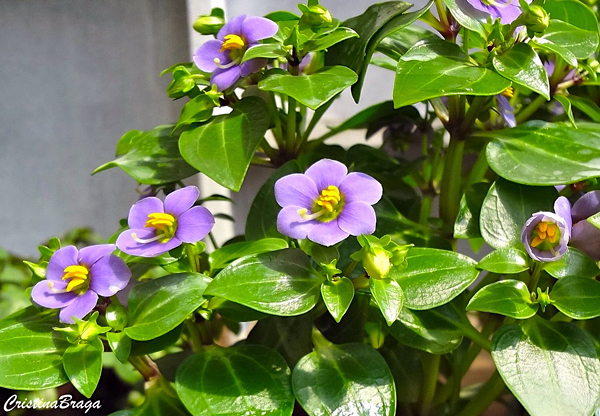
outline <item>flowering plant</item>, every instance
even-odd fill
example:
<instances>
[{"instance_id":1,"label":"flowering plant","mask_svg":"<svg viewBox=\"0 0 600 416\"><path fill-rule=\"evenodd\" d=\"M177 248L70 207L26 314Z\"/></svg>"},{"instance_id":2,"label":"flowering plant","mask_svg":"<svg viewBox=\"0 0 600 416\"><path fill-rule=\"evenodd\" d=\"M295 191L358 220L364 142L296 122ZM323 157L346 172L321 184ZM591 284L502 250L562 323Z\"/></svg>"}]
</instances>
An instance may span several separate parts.
<instances>
[{"instance_id":1,"label":"flowering plant","mask_svg":"<svg viewBox=\"0 0 600 416\"><path fill-rule=\"evenodd\" d=\"M399 0L370 5L365 12L340 23L318 0L308 0L296 13L281 11L262 16L236 16L226 22L220 8L198 18L193 27L207 38L190 61L164 70L172 79L166 95L186 102L175 125L126 133L118 144L117 159L100 166L94 173L118 166L146 188L109 242L78 247L51 239L37 262L25 261L31 272L30 305L0 320L0 387L18 390L51 389L68 383L86 397L93 397L104 367L112 367L122 376L133 369L145 380L143 401L114 415L144 414L219 415L483 415L492 404L518 410L512 414L589 416L600 408L600 281L600 126L600 108L598 7L578 0L431 0L419 9ZM203 195L200 189L182 183L199 172L234 192L241 190L251 164L270 171L247 215L244 234L223 243L213 214L203 205L210 200L229 201L229 197ZM368 107L335 127L321 128L320 121L339 95L348 88L357 103L368 84L365 77L370 65L393 71L395 80L387 101ZM366 128L368 138L383 129L382 142L339 146L328 139ZM475 361L487 362L491 375L469 386L466 376Z\"/></svg>"}]
</instances>

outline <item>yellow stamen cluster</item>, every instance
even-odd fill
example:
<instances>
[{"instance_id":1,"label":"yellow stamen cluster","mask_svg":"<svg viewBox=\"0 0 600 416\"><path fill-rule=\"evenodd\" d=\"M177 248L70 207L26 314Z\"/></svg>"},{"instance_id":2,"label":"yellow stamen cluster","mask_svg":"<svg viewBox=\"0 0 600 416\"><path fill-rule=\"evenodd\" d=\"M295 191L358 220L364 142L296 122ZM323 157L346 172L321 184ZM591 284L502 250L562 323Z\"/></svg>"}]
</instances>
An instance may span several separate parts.
<instances>
[{"instance_id":1,"label":"yellow stamen cluster","mask_svg":"<svg viewBox=\"0 0 600 416\"><path fill-rule=\"evenodd\" d=\"M341 200L341 195L339 190L336 186L330 185L326 189L322 190L321 194L315 202L315 204L326 209L330 213L332 213Z\"/></svg>"},{"instance_id":2,"label":"yellow stamen cluster","mask_svg":"<svg viewBox=\"0 0 600 416\"><path fill-rule=\"evenodd\" d=\"M79 265L71 265L64 269L64 274L61 280L69 280L66 290L68 293L74 290L85 289L88 282L89 276L89 271L86 267Z\"/></svg>"},{"instance_id":3,"label":"yellow stamen cluster","mask_svg":"<svg viewBox=\"0 0 600 416\"><path fill-rule=\"evenodd\" d=\"M533 238L531 242L531 246L535 248L541 245L545 242L549 242L552 247L553 247L557 244L560 237L560 231L555 223L542 221L537 225L532 234Z\"/></svg>"},{"instance_id":4,"label":"yellow stamen cluster","mask_svg":"<svg viewBox=\"0 0 600 416\"><path fill-rule=\"evenodd\" d=\"M502 95L509 98L513 98L514 94L514 88L512 87L508 87L508 88L504 90L501 94Z\"/></svg>"},{"instance_id":5,"label":"yellow stamen cluster","mask_svg":"<svg viewBox=\"0 0 600 416\"><path fill-rule=\"evenodd\" d=\"M229 34L224 37L224 41L221 47L220 51L223 52L226 50L242 50L245 46L245 42L243 38L237 35L233 34Z\"/></svg>"},{"instance_id":6,"label":"yellow stamen cluster","mask_svg":"<svg viewBox=\"0 0 600 416\"><path fill-rule=\"evenodd\" d=\"M148 215L148 219L146 222L145 227L150 227L155 228L159 230L165 230L171 227L175 224L175 219L172 215L165 213L152 213Z\"/></svg>"}]
</instances>

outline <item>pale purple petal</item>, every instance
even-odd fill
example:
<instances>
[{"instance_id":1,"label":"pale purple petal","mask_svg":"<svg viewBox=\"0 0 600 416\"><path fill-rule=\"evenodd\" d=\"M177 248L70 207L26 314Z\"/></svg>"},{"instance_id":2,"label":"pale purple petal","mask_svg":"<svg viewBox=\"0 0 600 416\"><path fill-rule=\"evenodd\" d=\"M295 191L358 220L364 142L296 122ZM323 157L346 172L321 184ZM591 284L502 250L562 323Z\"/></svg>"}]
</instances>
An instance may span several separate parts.
<instances>
[{"instance_id":1,"label":"pale purple petal","mask_svg":"<svg viewBox=\"0 0 600 416\"><path fill-rule=\"evenodd\" d=\"M164 208L165 212L172 215L176 218L192 207L199 197L199 189L195 186L188 186L170 193L165 197Z\"/></svg>"},{"instance_id":2,"label":"pale purple petal","mask_svg":"<svg viewBox=\"0 0 600 416\"><path fill-rule=\"evenodd\" d=\"M181 241L175 237L164 243L158 241L147 243L140 243L133 239L131 235L135 233L137 238L142 239L148 239L153 238L156 234L155 229L149 228L144 228L140 229L132 229L122 232L117 239L116 244L119 249L125 253L128 254L141 257L154 257L167 252L180 245L181 245Z\"/></svg>"},{"instance_id":3,"label":"pale purple petal","mask_svg":"<svg viewBox=\"0 0 600 416\"><path fill-rule=\"evenodd\" d=\"M183 213L177 220L177 227L175 235L176 238L186 243L195 243L202 240L210 231L214 225L215 219L209 210L201 206L196 206Z\"/></svg>"},{"instance_id":4,"label":"pale purple petal","mask_svg":"<svg viewBox=\"0 0 600 416\"><path fill-rule=\"evenodd\" d=\"M233 34L240 36L242 35L242 26L243 22L246 18L246 15L239 15L228 22L220 29L217 35L217 39L223 41L226 35Z\"/></svg>"},{"instance_id":5,"label":"pale purple petal","mask_svg":"<svg viewBox=\"0 0 600 416\"><path fill-rule=\"evenodd\" d=\"M275 183L274 192L277 203L282 207L290 206L292 205L304 208L311 209L315 201L319 197L319 192L314 181L304 174L291 174L281 178Z\"/></svg>"},{"instance_id":6,"label":"pale purple petal","mask_svg":"<svg viewBox=\"0 0 600 416\"><path fill-rule=\"evenodd\" d=\"M505 96L501 95L497 95L496 100L498 112L505 122L507 126L511 128L516 127L517 123L513 108L508 100Z\"/></svg>"},{"instance_id":7,"label":"pale purple petal","mask_svg":"<svg viewBox=\"0 0 600 416\"><path fill-rule=\"evenodd\" d=\"M311 228L318 222L316 220L306 221L298 214L298 210L304 207L295 205L291 205L283 208L279 213L277 219L277 230L282 234L295 239L306 239Z\"/></svg>"},{"instance_id":8,"label":"pale purple petal","mask_svg":"<svg viewBox=\"0 0 600 416\"><path fill-rule=\"evenodd\" d=\"M324 246L331 246L340 242L349 236L349 233L342 230L341 231L337 219L329 222L318 222L308 231L308 239Z\"/></svg>"},{"instance_id":9,"label":"pale purple petal","mask_svg":"<svg viewBox=\"0 0 600 416\"><path fill-rule=\"evenodd\" d=\"M159 198L153 197L148 197L138 201L131 207L128 218L128 224L130 228L143 228L148 220L148 215L152 213L163 213L164 211L163 202Z\"/></svg>"},{"instance_id":10,"label":"pale purple petal","mask_svg":"<svg viewBox=\"0 0 600 416\"><path fill-rule=\"evenodd\" d=\"M573 206L571 212L573 220L576 223L585 219L599 212L600 212L600 191L592 191L583 195Z\"/></svg>"},{"instance_id":11,"label":"pale purple petal","mask_svg":"<svg viewBox=\"0 0 600 416\"><path fill-rule=\"evenodd\" d=\"M555 261L562 257L567 252L567 247L570 237L570 230L565 219L554 213L550 212L538 212L533 214L531 218L526 222L522 230L521 240L529 256L535 260L545 262L550 262ZM537 225L541 221L554 223L558 226L561 233L559 243L554 249L554 252L550 251L542 251L537 248L531 247L532 233Z\"/></svg>"},{"instance_id":12,"label":"pale purple petal","mask_svg":"<svg viewBox=\"0 0 600 416\"><path fill-rule=\"evenodd\" d=\"M245 77L251 74L255 73L259 71L267 65L268 60L263 58L255 58L257 59L252 59L241 64L240 69L240 76Z\"/></svg>"},{"instance_id":13,"label":"pale purple petal","mask_svg":"<svg viewBox=\"0 0 600 416\"><path fill-rule=\"evenodd\" d=\"M122 259L114 255L110 255L102 258L93 265L90 270L90 289L102 296L109 297L126 287L131 277L131 271Z\"/></svg>"},{"instance_id":14,"label":"pale purple petal","mask_svg":"<svg viewBox=\"0 0 600 416\"><path fill-rule=\"evenodd\" d=\"M600 261L600 229L585 220L582 220L574 225L572 229L572 234L570 244L574 247L580 250L589 256L595 261Z\"/></svg>"},{"instance_id":15,"label":"pale purple petal","mask_svg":"<svg viewBox=\"0 0 600 416\"><path fill-rule=\"evenodd\" d=\"M327 159L321 159L306 170L305 174L314 181L319 192L331 185L339 187L347 174L347 169L345 165L338 161Z\"/></svg>"},{"instance_id":16,"label":"pale purple petal","mask_svg":"<svg viewBox=\"0 0 600 416\"><path fill-rule=\"evenodd\" d=\"M218 69L213 72L211 79L211 83L217 86L218 91L220 92L230 87L236 83L240 78L241 70L239 66L234 66L227 69Z\"/></svg>"},{"instance_id":17,"label":"pale purple petal","mask_svg":"<svg viewBox=\"0 0 600 416\"><path fill-rule=\"evenodd\" d=\"M269 19L263 17L253 16L248 16L242 23L241 29L244 39L250 44L255 43L261 40L269 38L275 35L278 30L278 25Z\"/></svg>"},{"instance_id":18,"label":"pale purple petal","mask_svg":"<svg viewBox=\"0 0 600 416\"><path fill-rule=\"evenodd\" d=\"M376 215L372 206L364 202L357 201L345 204L338 218L338 225L341 230L355 236L366 234L371 234L375 231L376 221Z\"/></svg>"},{"instance_id":19,"label":"pale purple petal","mask_svg":"<svg viewBox=\"0 0 600 416\"><path fill-rule=\"evenodd\" d=\"M117 247L113 244L103 244L99 245L90 246L83 248L79 251L79 255L78 260L79 264L86 266L88 269L102 257L106 256L112 253Z\"/></svg>"},{"instance_id":20,"label":"pale purple petal","mask_svg":"<svg viewBox=\"0 0 600 416\"><path fill-rule=\"evenodd\" d=\"M493 20L500 18L502 24L511 24L521 13L521 9L519 5L513 1L506 1L500 0L496 1L494 5L489 5L480 0L466 0L470 5L476 9L490 15Z\"/></svg>"},{"instance_id":21,"label":"pale purple petal","mask_svg":"<svg viewBox=\"0 0 600 416\"><path fill-rule=\"evenodd\" d=\"M74 316L80 319L84 318L97 304L98 296L94 291L89 290L78 296L67 306L62 309L59 314L59 318L62 323L72 324L74 323L73 316Z\"/></svg>"},{"instance_id":22,"label":"pale purple petal","mask_svg":"<svg viewBox=\"0 0 600 416\"><path fill-rule=\"evenodd\" d=\"M217 66L214 61L215 57L219 59L222 66L231 62L229 51L225 51L221 52L221 48L224 42L216 39L212 39L202 44L195 52L193 58L195 64L200 70L211 73L217 69Z\"/></svg>"},{"instance_id":23,"label":"pale purple petal","mask_svg":"<svg viewBox=\"0 0 600 416\"><path fill-rule=\"evenodd\" d=\"M555 201L554 206L554 210L556 214L564 219L567 224L569 231L572 227L571 210L571 206L569 201L566 197L562 196Z\"/></svg>"},{"instance_id":24,"label":"pale purple petal","mask_svg":"<svg viewBox=\"0 0 600 416\"><path fill-rule=\"evenodd\" d=\"M57 291L62 291L66 289L67 285L65 281L44 280L37 283L32 289L31 296L34 302L39 305L48 308L61 308L66 306L73 301L76 296L76 292L71 292L57 293Z\"/></svg>"},{"instance_id":25,"label":"pale purple petal","mask_svg":"<svg viewBox=\"0 0 600 416\"><path fill-rule=\"evenodd\" d=\"M376 180L370 176L363 173L356 172L352 172L341 182L339 189L344 197L344 201L348 203L350 202L361 201L371 205L375 204L381 199L383 191L381 184Z\"/></svg>"},{"instance_id":26,"label":"pale purple petal","mask_svg":"<svg viewBox=\"0 0 600 416\"><path fill-rule=\"evenodd\" d=\"M52 256L49 261L46 272L46 278L49 280L61 280L64 275L64 270L69 266L78 264L78 251L75 246L70 245L57 250Z\"/></svg>"}]
</instances>

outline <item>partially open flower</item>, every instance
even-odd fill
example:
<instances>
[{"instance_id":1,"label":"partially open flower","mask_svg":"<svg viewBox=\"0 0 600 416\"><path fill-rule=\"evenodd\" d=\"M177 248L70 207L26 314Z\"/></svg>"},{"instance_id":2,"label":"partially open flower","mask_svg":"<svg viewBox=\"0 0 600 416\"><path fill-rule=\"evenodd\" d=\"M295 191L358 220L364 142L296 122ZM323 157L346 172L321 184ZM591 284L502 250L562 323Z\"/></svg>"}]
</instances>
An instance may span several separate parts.
<instances>
[{"instance_id":1,"label":"partially open flower","mask_svg":"<svg viewBox=\"0 0 600 416\"><path fill-rule=\"evenodd\" d=\"M296 239L308 239L324 246L331 246L352 235L372 234L375 230L376 216L372 205L378 202L382 195L382 186L378 181L366 174L355 172L348 174L346 166L339 162L328 159L322 159L308 168L305 174L292 174L279 179L275 185L275 196L278 203L282 208L277 219L277 229L283 234Z\"/></svg>"},{"instance_id":2,"label":"partially open flower","mask_svg":"<svg viewBox=\"0 0 600 416\"><path fill-rule=\"evenodd\" d=\"M585 194L578 200L573 205L570 212L573 224L572 228L571 245L585 253L596 261L600 261L600 230L586 220L586 219L600 211L600 191L592 191Z\"/></svg>"},{"instance_id":3,"label":"partially open flower","mask_svg":"<svg viewBox=\"0 0 600 416\"><path fill-rule=\"evenodd\" d=\"M527 252L534 260L545 262L550 262L555 261L562 257L566 252L571 235L571 224L570 205L568 201L565 197L559 197L554 205L555 213L551 212L540 212L534 213L530 219L526 222L522 230L521 240L524 245Z\"/></svg>"},{"instance_id":4,"label":"partially open flower","mask_svg":"<svg viewBox=\"0 0 600 416\"><path fill-rule=\"evenodd\" d=\"M496 102L496 106L499 114L502 118L504 123L511 128L516 127L517 123L513 108L508 99L508 98L512 97L512 88L510 88L501 94L495 96Z\"/></svg>"},{"instance_id":5,"label":"partially open flower","mask_svg":"<svg viewBox=\"0 0 600 416\"><path fill-rule=\"evenodd\" d=\"M204 207L194 205L199 195L199 189L194 186L189 186L170 193L166 196L164 204L158 197L147 197L140 200L132 206L128 219L129 229L120 234L116 242L117 247L125 253L142 257L154 257L167 252L177 247L183 243L195 243L203 239L213 227L215 220L209 210Z\"/></svg>"},{"instance_id":6,"label":"partially open flower","mask_svg":"<svg viewBox=\"0 0 600 416\"><path fill-rule=\"evenodd\" d=\"M116 256L111 254L115 249L113 243L86 247L78 251L75 246L66 246L56 251L49 260L46 273L46 280L37 283L34 287L31 294L33 301L43 307L55 309L60 308L59 318L62 322L70 324L74 323L73 317L81 319L91 311L96 305L99 296L109 297L121 290L127 285L131 277L131 272L123 260Z\"/></svg>"}]
</instances>

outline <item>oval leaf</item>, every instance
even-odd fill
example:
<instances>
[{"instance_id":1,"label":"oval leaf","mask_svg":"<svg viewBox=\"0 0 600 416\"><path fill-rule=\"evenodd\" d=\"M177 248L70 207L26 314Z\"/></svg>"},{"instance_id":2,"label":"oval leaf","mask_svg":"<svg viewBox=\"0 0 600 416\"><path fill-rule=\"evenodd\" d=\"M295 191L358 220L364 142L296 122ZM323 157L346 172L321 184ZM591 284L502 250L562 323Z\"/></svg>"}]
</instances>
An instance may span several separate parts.
<instances>
[{"instance_id":1,"label":"oval leaf","mask_svg":"<svg viewBox=\"0 0 600 416\"><path fill-rule=\"evenodd\" d=\"M391 326L397 319L403 305L403 293L401 288L397 281L390 278L382 279L378 279L370 278L370 289L372 294L388 325Z\"/></svg>"},{"instance_id":2,"label":"oval leaf","mask_svg":"<svg viewBox=\"0 0 600 416\"><path fill-rule=\"evenodd\" d=\"M484 287L477 292L470 301L465 310L475 310L479 311L499 314L517 319L527 319L535 315L538 309L538 303L532 303L530 294L526 284L521 281L513 280L503 280L505 281L496 282Z\"/></svg>"},{"instance_id":3,"label":"oval leaf","mask_svg":"<svg viewBox=\"0 0 600 416\"><path fill-rule=\"evenodd\" d=\"M510 247L496 250L486 256L479 262L477 267L490 272L501 274L515 274L529 269L527 253Z\"/></svg>"},{"instance_id":4,"label":"oval leaf","mask_svg":"<svg viewBox=\"0 0 600 416\"><path fill-rule=\"evenodd\" d=\"M563 313L573 319L590 319L600 316L600 283L594 279L579 277L566 277L558 281L554 286L550 294L550 298L553 302L552 304L558 308Z\"/></svg>"},{"instance_id":5,"label":"oval leaf","mask_svg":"<svg viewBox=\"0 0 600 416\"><path fill-rule=\"evenodd\" d=\"M328 310L338 324L350 306L351 303L354 296L355 290L351 280L344 276L343 276L334 281L325 281L321 287L321 294Z\"/></svg>"},{"instance_id":6,"label":"oval leaf","mask_svg":"<svg viewBox=\"0 0 600 416\"><path fill-rule=\"evenodd\" d=\"M588 256L584 253L572 247L568 247L566 254L558 260L547 264L544 268L546 272L557 279L561 279L567 277L577 277L594 278L600 274L600 270L595 262Z\"/></svg>"},{"instance_id":7,"label":"oval leaf","mask_svg":"<svg viewBox=\"0 0 600 416\"><path fill-rule=\"evenodd\" d=\"M518 43L506 52L501 55L497 55L493 57L493 64L495 69L503 76L516 83L527 87L543 96L550 101L550 90L548 76L546 71L537 53L527 43Z\"/></svg>"},{"instance_id":8,"label":"oval leaf","mask_svg":"<svg viewBox=\"0 0 600 416\"><path fill-rule=\"evenodd\" d=\"M95 390L100 378L102 370L102 357L104 350L102 342L98 337L94 341L70 345L64 353L63 362L65 371L74 387L86 397L90 398Z\"/></svg>"},{"instance_id":9,"label":"oval leaf","mask_svg":"<svg viewBox=\"0 0 600 416\"><path fill-rule=\"evenodd\" d=\"M209 255L209 263L212 270L220 269L230 262L238 258L248 255L256 254L284 249L288 247L287 241L279 238L267 238L256 241L247 241L226 245L213 252Z\"/></svg>"}]
</instances>

